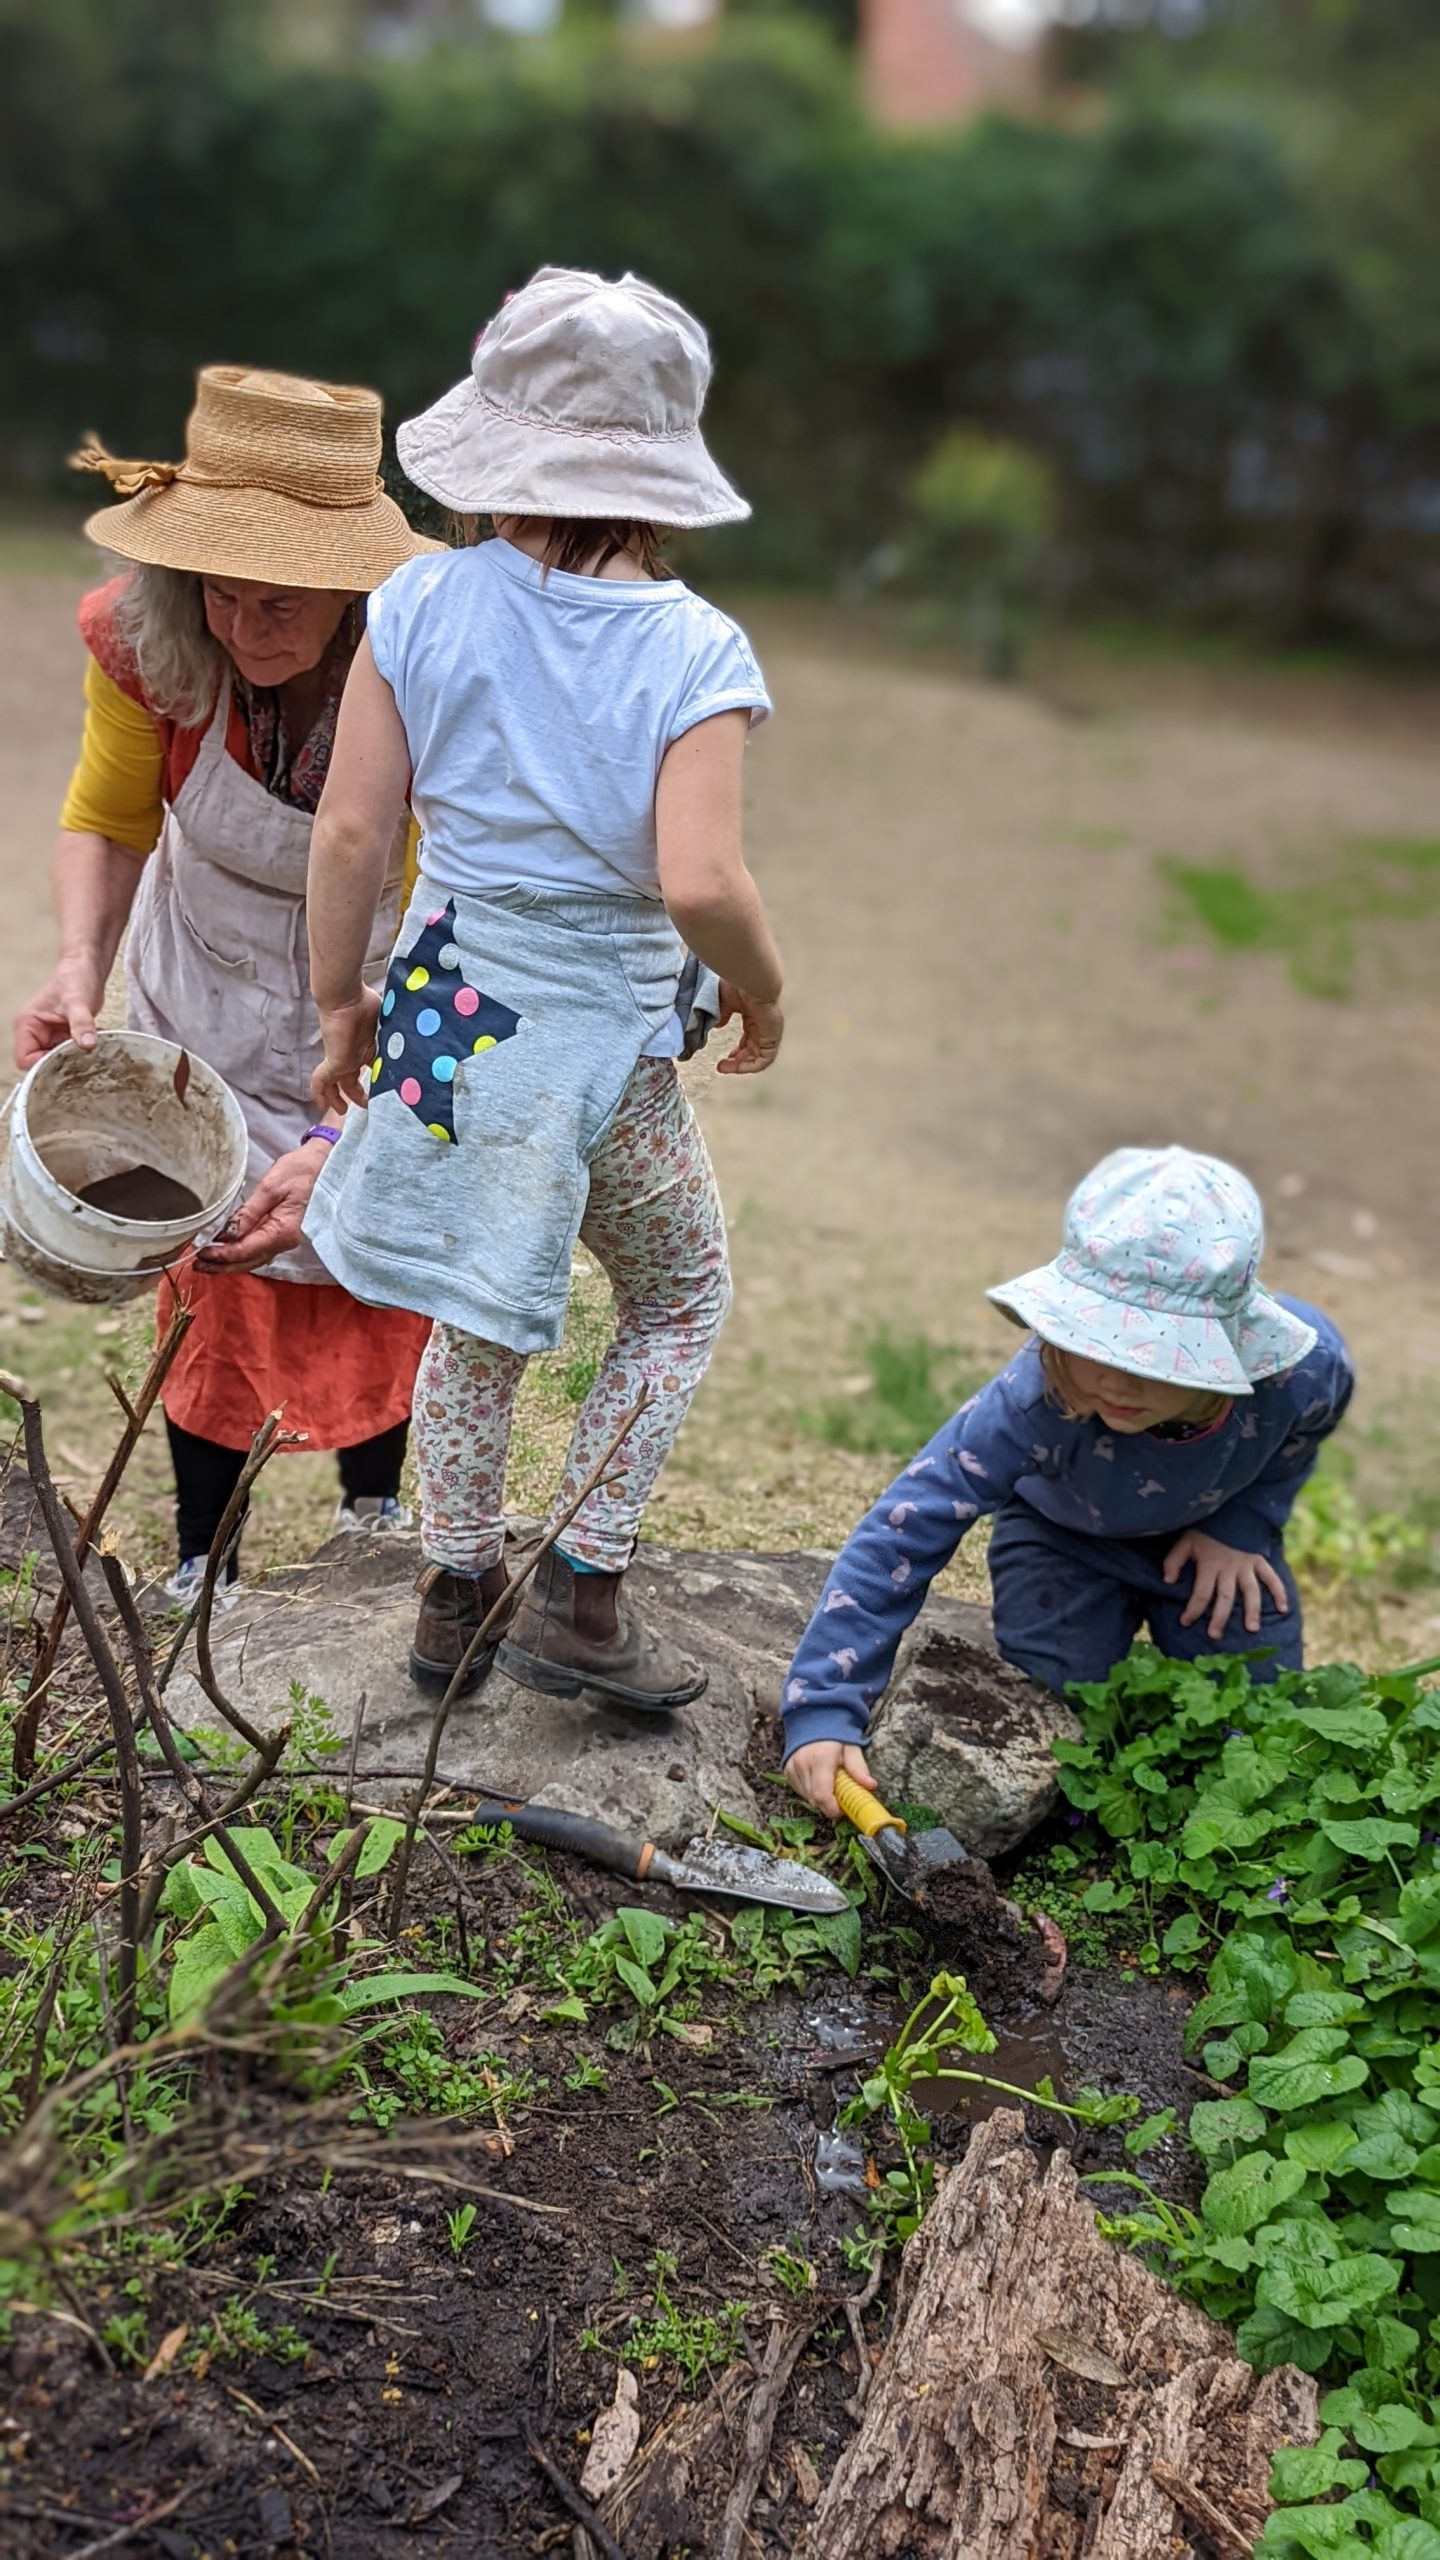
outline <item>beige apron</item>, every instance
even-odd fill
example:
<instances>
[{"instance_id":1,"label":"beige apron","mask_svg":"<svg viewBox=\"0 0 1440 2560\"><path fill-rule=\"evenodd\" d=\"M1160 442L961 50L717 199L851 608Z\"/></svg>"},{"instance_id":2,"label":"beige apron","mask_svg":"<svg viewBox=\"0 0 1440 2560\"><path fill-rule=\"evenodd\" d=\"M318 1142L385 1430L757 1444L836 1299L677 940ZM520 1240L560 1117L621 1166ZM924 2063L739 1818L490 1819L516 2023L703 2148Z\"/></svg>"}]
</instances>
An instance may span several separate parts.
<instances>
[{"instance_id":1,"label":"beige apron","mask_svg":"<svg viewBox=\"0 0 1440 2560\"><path fill-rule=\"evenodd\" d=\"M296 1147L313 1117L309 1082L323 1052L310 986L304 900L313 817L278 800L240 766L225 746L231 689L228 674L195 764L167 814L157 849L145 865L131 920L126 957L129 1025L185 1045L226 1079L240 1105L250 1138L247 1190L252 1189L277 1158ZM406 837L401 825L365 967L367 982L383 976L398 919ZM307 1242L266 1264L265 1277L314 1284L333 1278Z\"/></svg>"}]
</instances>

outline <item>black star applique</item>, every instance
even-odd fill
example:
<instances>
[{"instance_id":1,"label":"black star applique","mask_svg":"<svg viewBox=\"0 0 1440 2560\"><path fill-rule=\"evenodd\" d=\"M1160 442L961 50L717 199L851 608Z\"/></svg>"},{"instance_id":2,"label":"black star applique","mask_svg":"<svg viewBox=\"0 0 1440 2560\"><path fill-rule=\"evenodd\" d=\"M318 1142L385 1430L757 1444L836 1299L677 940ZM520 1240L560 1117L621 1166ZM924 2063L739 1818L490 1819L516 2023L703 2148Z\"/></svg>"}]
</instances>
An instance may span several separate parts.
<instances>
[{"instance_id":1,"label":"black star applique","mask_svg":"<svg viewBox=\"0 0 1440 2560\"><path fill-rule=\"evenodd\" d=\"M454 937L455 903L430 916L411 951L393 960L387 975L369 1091L372 1102L381 1092L394 1091L438 1140L455 1143L454 1086L460 1066L515 1036L521 1017L507 1006L478 992L464 977Z\"/></svg>"}]
</instances>

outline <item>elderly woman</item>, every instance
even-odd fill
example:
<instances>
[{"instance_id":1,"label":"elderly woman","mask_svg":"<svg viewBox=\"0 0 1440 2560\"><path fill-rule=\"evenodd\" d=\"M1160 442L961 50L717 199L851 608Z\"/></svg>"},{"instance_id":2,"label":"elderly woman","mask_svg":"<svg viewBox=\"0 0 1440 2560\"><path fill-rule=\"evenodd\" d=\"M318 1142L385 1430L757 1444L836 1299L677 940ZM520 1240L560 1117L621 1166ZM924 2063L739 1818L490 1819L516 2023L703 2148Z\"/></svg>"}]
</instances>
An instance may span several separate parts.
<instances>
[{"instance_id":1,"label":"elderly woman","mask_svg":"<svg viewBox=\"0 0 1440 2560\"><path fill-rule=\"evenodd\" d=\"M108 976L125 932L128 1024L179 1041L225 1076L250 1134L249 1194L225 1235L200 1256L181 1284L194 1315L163 1396L177 1489L178 1570L165 1588L180 1601L190 1597L255 1430L272 1406L315 1448L339 1451L342 1526L405 1526L398 1495L414 1377L429 1326L410 1312L367 1308L332 1281L300 1234L300 1217L336 1131L310 1128L309 1083L322 1051L310 990L304 901L311 826L329 762L341 689L364 628L363 596L426 545L380 487L381 410L373 392L214 366L200 373L183 465L118 462L93 443L75 461L106 476L126 502L90 518L87 535L134 567L83 600L79 623L89 654L83 748L62 813L54 870L61 950L56 970L18 1016L14 1046L22 1068L67 1038L92 1046ZM408 845L399 831L367 973L382 975L398 916Z\"/></svg>"}]
</instances>

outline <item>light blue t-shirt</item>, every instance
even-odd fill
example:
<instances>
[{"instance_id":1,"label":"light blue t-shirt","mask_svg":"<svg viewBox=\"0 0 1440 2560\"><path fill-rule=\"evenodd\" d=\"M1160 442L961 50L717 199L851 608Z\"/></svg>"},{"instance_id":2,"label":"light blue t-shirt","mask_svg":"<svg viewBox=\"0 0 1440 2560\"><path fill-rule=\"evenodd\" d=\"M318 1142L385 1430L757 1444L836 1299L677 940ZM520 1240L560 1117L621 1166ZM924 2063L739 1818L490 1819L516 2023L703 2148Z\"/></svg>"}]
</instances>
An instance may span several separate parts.
<instances>
[{"instance_id":1,"label":"light blue t-shirt","mask_svg":"<svg viewBox=\"0 0 1440 2560\"><path fill-rule=\"evenodd\" d=\"M420 877L448 896L522 884L564 886L659 899L654 802L660 764L673 741L712 715L743 707L757 722L771 708L759 667L739 626L679 580L631 582L542 570L528 555L498 537L471 548L407 561L369 598L368 627L375 664L396 697L412 759L411 803L422 832Z\"/></svg>"}]
</instances>

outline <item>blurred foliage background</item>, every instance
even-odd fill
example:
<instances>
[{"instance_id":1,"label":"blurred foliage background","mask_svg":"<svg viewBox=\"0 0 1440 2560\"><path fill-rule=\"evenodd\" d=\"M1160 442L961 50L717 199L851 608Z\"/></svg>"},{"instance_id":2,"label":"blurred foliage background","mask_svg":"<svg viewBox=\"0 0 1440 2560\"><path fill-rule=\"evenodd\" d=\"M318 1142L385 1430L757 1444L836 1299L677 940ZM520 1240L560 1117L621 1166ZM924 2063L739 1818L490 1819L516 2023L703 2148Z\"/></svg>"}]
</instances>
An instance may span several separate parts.
<instances>
[{"instance_id":1,"label":"blurred foliage background","mask_svg":"<svg viewBox=\"0 0 1440 2560\"><path fill-rule=\"evenodd\" d=\"M337 0L0 0L0 478L16 495L58 496L65 452L89 426L127 455L177 455L196 364L226 358L376 384L393 424L460 376L474 332L505 291L546 259L649 274L703 314L717 347L712 441L756 505L755 523L713 547L717 573L848 588L943 581L981 551L1004 589L1245 624L1286 643L1344 633L1412 648L1440 637L1440 14L1430 0L1201 0L1118 27L1088 0L1054 34L1041 107L914 134L879 131L861 109L849 0L738 6L702 36L669 39L580 0L547 37L504 36L461 1ZM1004 519L988 538L974 512L988 486Z\"/></svg>"}]
</instances>

